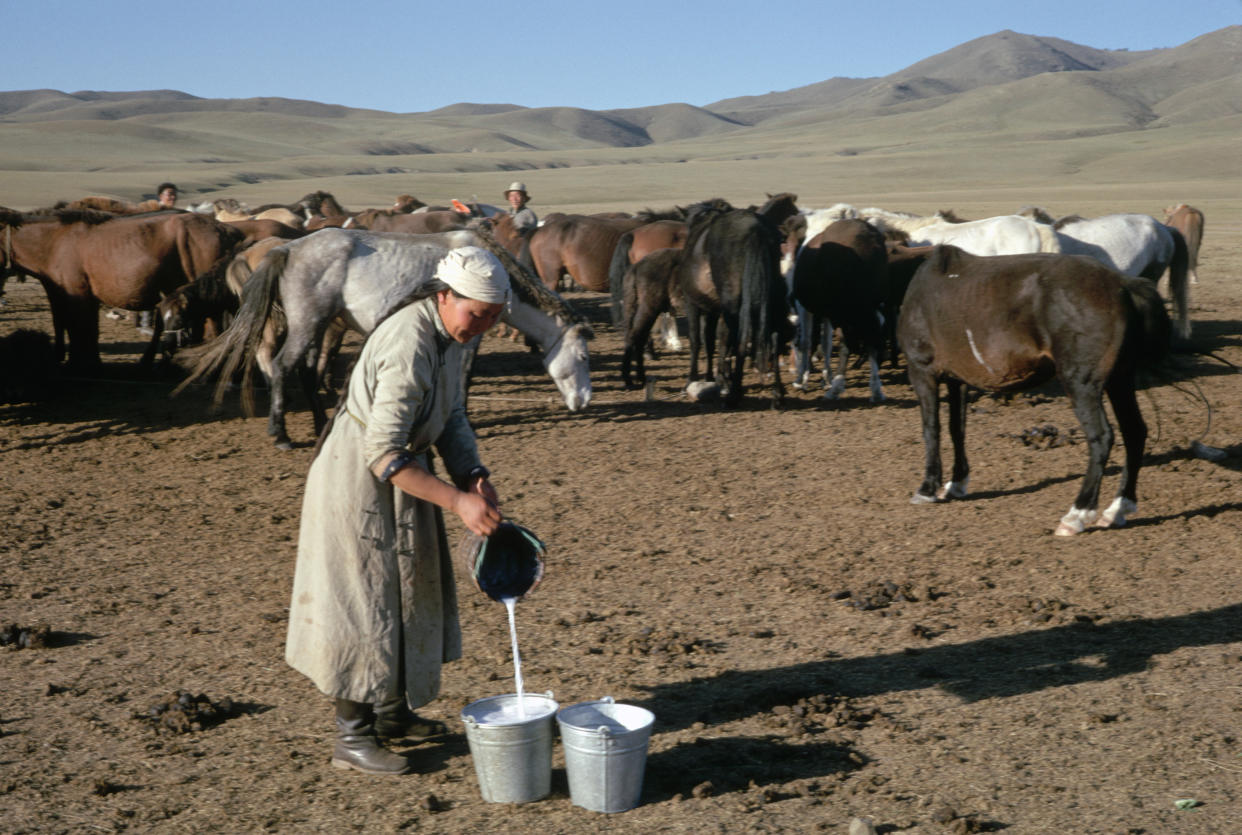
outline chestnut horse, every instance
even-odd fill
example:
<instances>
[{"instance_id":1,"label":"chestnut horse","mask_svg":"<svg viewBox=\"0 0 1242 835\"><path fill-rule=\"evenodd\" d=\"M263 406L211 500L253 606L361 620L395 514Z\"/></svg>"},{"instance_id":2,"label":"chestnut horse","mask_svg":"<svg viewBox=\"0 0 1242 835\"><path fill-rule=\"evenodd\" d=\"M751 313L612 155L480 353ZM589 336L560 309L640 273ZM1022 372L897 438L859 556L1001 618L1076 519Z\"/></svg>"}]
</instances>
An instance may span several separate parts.
<instances>
[{"instance_id":1,"label":"chestnut horse","mask_svg":"<svg viewBox=\"0 0 1242 835\"><path fill-rule=\"evenodd\" d=\"M3 269L35 276L44 285L52 312L58 358L64 354L64 336L69 336L69 365L86 371L100 366L98 305L132 310L154 309L161 296L194 279L227 259L243 237L243 232L204 216L188 212L162 212L122 216L86 211L55 212L49 215L25 215L9 209L0 209L0 235L3 239ZM155 331L142 363L153 361L161 329L157 318Z\"/></svg>"},{"instance_id":2,"label":"chestnut horse","mask_svg":"<svg viewBox=\"0 0 1242 835\"><path fill-rule=\"evenodd\" d=\"M1165 208L1165 225L1180 232L1185 242L1187 253L1187 270L1191 284L1198 284L1197 263L1204 227L1204 216L1201 211L1184 203Z\"/></svg>"},{"instance_id":3,"label":"chestnut horse","mask_svg":"<svg viewBox=\"0 0 1242 835\"><path fill-rule=\"evenodd\" d=\"M1121 526L1137 506L1136 486L1147 434L1136 396L1136 370L1160 360L1169 348L1173 326L1153 282L1124 275L1088 256L1056 254L976 256L950 245L936 246L913 277L904 300L897 335L906 356L910 383L920 405L925 451L925 475L911 502L928 503L966 496L970 470L965 450L966 385L998 392L1027 389L1057 377L1067 393L1088 443L1088 464L1079 494L1055 530L1060 537L1076 534L1092 523L1099 527ZM1102 515L1096 512L1102 479L1114 437L1101 399L1107 394L1122 435L1126 455L1117 496ZM951 436L954 452L950 482L943 483L940 449L939 383L947 384Z\"/></svg>"},{"instance_id":4,"label":"chestnut horse","mask_svg":"<svg viewBox=\"0 0 1242 835\"><path fill-rule=\"evenodd\" d=\"M391 213L379 212L367 219L360 215L355 218L354 226L375 232L417 234L429 234L462 230L471 219L471 215L450 210L409 213Z\"/></svg>"},{"instance_id":5,"label":"chestnut horse","mask_svg":"<svg viewBox=\"0 0 1242 835\"><path fill-rule=\"evenodd\" d=\"M583 289L605 293L610 292L609 269L617 243L623 234L641 225L641 221L634 218L604 218L582 215L568 215L548 221L536 228L524 242L518 259L525 265L533 268L546 288L556 290L561 278L567 276Z\"/></svg>"}]
</instances>

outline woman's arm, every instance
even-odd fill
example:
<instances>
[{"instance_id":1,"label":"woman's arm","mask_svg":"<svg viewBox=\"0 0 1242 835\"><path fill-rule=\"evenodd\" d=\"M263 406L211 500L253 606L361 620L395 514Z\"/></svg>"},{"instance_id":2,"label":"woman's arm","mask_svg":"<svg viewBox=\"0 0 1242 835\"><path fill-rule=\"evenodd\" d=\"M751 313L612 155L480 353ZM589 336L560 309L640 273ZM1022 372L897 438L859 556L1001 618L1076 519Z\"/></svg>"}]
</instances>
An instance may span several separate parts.
<instances>
[{"instance_id":1,"label":"woman's arm","mask_svg":"<svg viewBox=\"0 0 1242 835\"><path fill-rule=\"evenodd\" d=\"M494 499L495 490L486 478L474 479L469 490L460 490L451 484L438 478L415 462L411 462L391 476L390 483L408 494L431 503L456 514L470 531L482 536L489 535L495 531L502 518Z\"/></svg>"}]
</instances>

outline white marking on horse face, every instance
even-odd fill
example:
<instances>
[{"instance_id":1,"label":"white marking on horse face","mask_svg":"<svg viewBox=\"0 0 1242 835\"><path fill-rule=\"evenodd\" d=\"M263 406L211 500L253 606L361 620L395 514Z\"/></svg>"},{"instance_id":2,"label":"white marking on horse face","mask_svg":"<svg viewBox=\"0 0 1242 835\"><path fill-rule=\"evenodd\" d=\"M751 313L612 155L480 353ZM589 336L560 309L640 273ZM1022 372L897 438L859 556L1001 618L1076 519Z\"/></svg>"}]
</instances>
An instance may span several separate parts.
<instances>
[{"instance_id":1,"label":"white marking on horse face","mask_svg":"<svg viewBox=\"0 0 1242 835\"><path fill-rule=\"evenodd\" d=\"M977 347L971 329L967 328L966 334L971 351L976 360L990 373L995 376L995 372L984 359Z\"/></svg>"},{"instance_id":2,"label":"white marking on horse face","mask_svg":"<svg viewBox=\"0 0 1242 835\"><path fill-rule=\"evenodd\" d=\"M575 326L570 328L544 360L545 368L561 393L569 411L574 412L584 409L589 405L592 394L589 365L589 355L586 338L581 328Z\"/></svg>"}]
</instances>

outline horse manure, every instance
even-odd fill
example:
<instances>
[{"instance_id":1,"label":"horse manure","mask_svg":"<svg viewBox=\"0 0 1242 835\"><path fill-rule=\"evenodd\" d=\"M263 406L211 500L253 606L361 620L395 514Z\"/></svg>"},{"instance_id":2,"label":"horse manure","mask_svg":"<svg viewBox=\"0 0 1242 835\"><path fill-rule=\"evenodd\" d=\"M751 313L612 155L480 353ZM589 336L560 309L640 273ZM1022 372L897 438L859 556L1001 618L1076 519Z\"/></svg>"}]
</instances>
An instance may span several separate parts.
<instances>
[{"instance_id":1,"label":"horse manure","mask_svg":"<svg viewBox=\"0 0 1242 835\"><path fill-rule=\"evenodd\" d=\"M896 602L919 602L920 592L916 590L913 583L905 582L900 584L890 581L877 581L869 584L860 590L834 595L834 599L844 599L847 605L866 611L883 609ZM922 592L925 597L931 599L930 589Z\"/></svg>"},{"instance_id":2,"label":"horse manure","mask_svg":"<svg viewBox=\"0 0 1242 835\"><path fill-rule=\"evenodd\" d=\"M1025 446L1041 450L1051 449L1067 444L1077 443L1079 430L1073 429L1063 435L1058 427L1052 424L1043 424L1045 425L1031 427L1014 436L1020 439Z\"/></svg>"},{"instance_id":3,"label":"horse manure","mask_svg":"<svg viewBox=\"0 0 1242 835\"><path fill-rule=\"evenodd\" d=\"M50 642L51 632L48 626L40 626L22 627L15 624L0 628L0 645L13 649L46 648Z\"/></svg>"},{"instance_id":4,"label":"horse manure","mask_svg":"<svg viewBox=\"0 0 1242 835\"><path fill-rule=\"evenodd\" d=\"M241 707L226 696L215 703L205 694L194 695L185 691L176 691L164 701L152 705L145 711L134 712L133 718L149 723L157 732L187 733L211 728L241 713Z\"/></svg>"}]
</instances>

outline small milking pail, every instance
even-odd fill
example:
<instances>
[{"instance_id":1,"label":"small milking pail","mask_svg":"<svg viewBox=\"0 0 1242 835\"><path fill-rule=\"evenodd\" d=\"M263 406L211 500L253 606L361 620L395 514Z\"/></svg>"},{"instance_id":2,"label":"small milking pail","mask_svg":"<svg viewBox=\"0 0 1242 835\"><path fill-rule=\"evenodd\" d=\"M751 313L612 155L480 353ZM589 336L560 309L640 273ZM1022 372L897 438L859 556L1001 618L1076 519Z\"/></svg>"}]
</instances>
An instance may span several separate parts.
<instances>
[{"instance_id":1,"label":"small milking pail","mask_svg":"<svg viewBox=\"0 0 1242 835\"><path fill-rule=\"evenodd\" d=\"M525 718L518 715L518 695L512 694L484 698L471 703L462 710L461 717L466 727L467 738L483 799L490 802L521 803L539 800L550 792L554 718L558 705L548 692L545 696L525 694L521 703L525 710Z\"/></svg>"},{"instance_id":2,"label":"small milking pail","mask_svg":"<svg viewBox=\"0 0 1242 835\"><path fill-rule=\"evenodd\" d=\"M572 803L593 811L609 813L625 811L639 805L649 741L655 714L638 706L616 703L609 697L602 700L575 704L559 710L557 718L562 740Z\"/></svg>"}]
</instances>

